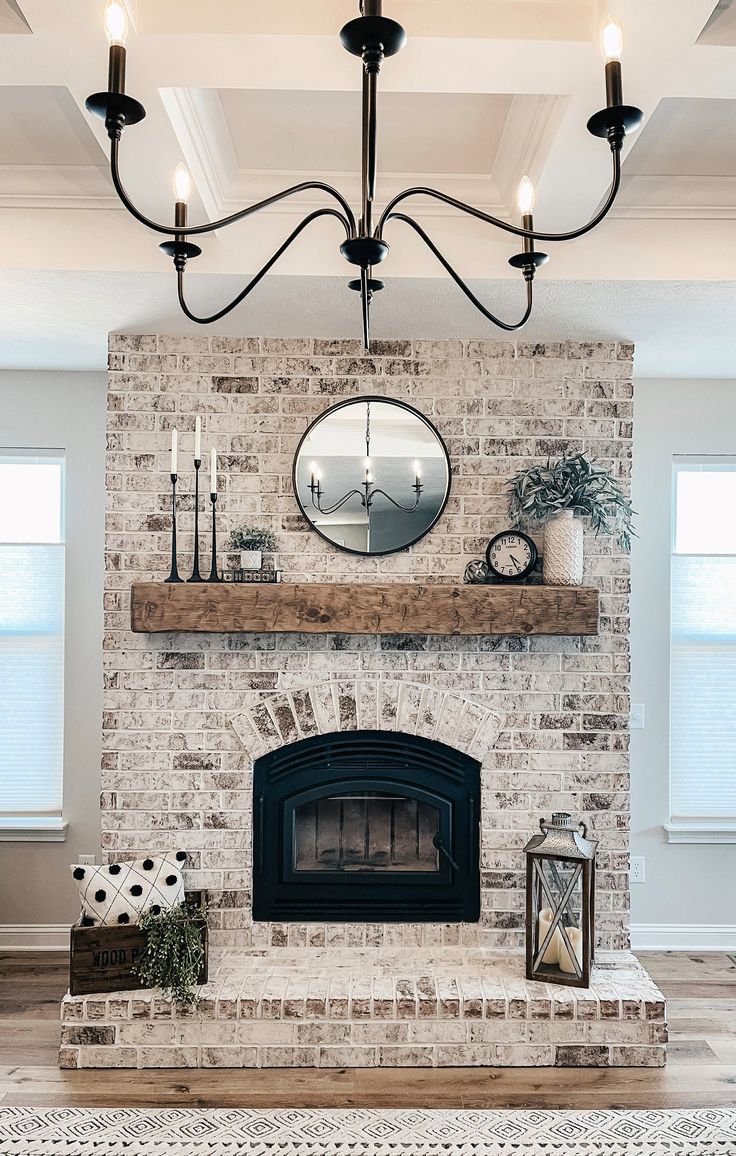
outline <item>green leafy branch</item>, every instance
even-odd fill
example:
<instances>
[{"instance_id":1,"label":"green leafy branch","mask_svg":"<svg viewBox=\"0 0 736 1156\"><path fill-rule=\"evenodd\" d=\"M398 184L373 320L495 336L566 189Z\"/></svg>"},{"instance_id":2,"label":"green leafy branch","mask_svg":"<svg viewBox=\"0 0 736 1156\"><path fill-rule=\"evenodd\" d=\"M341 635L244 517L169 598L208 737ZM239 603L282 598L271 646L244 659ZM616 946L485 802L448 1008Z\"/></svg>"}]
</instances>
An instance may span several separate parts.
<instances>
[{"instance_id":1,"label":"green leafy branch","mask_svg":"<svg viewBox=\"0 0 736 1156\"><path fill-rule=\"evenodd\" d=\"M139 922L147 940L145 950L132 969L147 987L156 988L179 1006L194 1007L197 1001L197 988L204 956L203 929L206 919L206 908L184 903L155 915L150 909L141 913Z\"/></svg>"},{"instance_id":2,"label":"green leafy branch","mask_svg":"<svg viewBox=\"0 0 736 1156\"><path fill-rule=\"evenodd\" d=\"M630 502L617 481L608 470L582 453L567 457L519 472L512 478L507 491L509 516L514 526L521 528L534 528L562 510L569 510L588 518L596 534L613 535L621 548L629 553L633 534L633 522L635 515Z\"/></svg>"}]
</instances>

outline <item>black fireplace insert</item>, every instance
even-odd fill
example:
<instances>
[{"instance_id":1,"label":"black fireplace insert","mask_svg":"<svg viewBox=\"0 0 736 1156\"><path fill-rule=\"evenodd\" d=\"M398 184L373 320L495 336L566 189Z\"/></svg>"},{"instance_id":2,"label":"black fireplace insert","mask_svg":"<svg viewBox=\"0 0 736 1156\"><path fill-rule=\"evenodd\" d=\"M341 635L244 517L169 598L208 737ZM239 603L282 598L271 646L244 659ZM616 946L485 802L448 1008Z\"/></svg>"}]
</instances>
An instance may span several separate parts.
<instances>
[{"instance_id":1,"label":"black fireplace insert","mask_svg":"<svg viewBox=\"0 0 736 1156\"><path fill-rule=\"evenodd\" d=\"M310 738L281 748L256 760L254 768L254 828L253 919L345 922L478 921L480 906L479 840L480 795L480 763L440 742L387 731L357 731Z\"/></svg>"}]
</instances>

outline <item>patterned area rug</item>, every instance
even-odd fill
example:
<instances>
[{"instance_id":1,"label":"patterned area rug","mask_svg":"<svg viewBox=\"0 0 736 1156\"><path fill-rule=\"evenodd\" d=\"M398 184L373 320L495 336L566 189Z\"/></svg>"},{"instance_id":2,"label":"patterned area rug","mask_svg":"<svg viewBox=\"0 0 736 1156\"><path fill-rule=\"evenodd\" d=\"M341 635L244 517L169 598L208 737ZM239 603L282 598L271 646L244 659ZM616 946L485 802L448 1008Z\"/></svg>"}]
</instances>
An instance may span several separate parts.
<instances>
[{"instance_id":1,"label":"patterned area rug","mask_svg":"<svg viewBox=\"0 0 736 1156\"><path fill-rule=\"evenodd\" d=\"M55 1109L37 1110L0 1106L0 1153L4 1156L157 1156L599 1156L736 1156L736 1111L714 1108L684 1111L515 1111L239 1109L209 1110L170 1109L151 1111L140 1109Z\"/></svg>"}]
</instances>

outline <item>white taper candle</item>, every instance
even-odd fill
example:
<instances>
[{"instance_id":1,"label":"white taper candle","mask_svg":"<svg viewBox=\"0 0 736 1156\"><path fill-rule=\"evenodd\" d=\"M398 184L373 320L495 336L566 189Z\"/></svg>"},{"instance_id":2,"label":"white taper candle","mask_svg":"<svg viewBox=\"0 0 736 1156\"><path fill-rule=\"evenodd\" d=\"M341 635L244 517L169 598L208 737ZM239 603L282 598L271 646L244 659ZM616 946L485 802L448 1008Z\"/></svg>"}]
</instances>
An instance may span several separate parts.
<instances>
[{"instance_id":1,"label":"white taper candle","mask_svg":"<svg viewBox=\"0 0 736 1156\"><path fill-rule=\"evenodd\" d=\"M216 451L214 447L212 447L210 457L210 494L217 494L217 476Z\"/></svg>"},{"instance_id":2,"label":"white taper candle","mask_svg":"<svg viewBox=\"0 0 736 1156\"><path fill-rule=\"evenodd\" d=\"M194 456L195 460L200 461L202 460L201 449L201 418L198 414L195 419L195 441Z\"/></svg>"},{"instance_id":3,"label":"white taper candle","mask_svg":"<svg viewBox=\"0 0 736 1156\"><path fill-rule=\"evenodd\" d=\"M170 471L173 476L178 473L177 467L178 451L178 436L177 429L173 427L171 438L171 454Z\"/></svg>"}]
</instances>

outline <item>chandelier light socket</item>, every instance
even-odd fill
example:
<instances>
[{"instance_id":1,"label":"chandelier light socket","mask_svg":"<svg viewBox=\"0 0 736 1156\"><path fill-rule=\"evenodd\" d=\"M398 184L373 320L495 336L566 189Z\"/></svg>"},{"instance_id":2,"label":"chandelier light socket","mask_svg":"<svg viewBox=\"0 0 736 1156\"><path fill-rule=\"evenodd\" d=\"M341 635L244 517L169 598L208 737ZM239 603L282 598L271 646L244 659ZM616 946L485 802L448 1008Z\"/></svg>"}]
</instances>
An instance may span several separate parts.
<instances>
[{"instance_id":1,"label":"chandelier light socket","mask_svg":"<svg viewBox=\"0 0 736 1156\"><path fill-rule=\"evenodd\" d=\"M619 151L622 147L625 136L639 128L644 121L644 112L635 106L617 105L602 110L592 116L587 123L587 128L590 133L595 136L608 139L612 151Z\"/></svg>"},{"instance_id":2,"label":"chandelier light socket","mask_svg":"<svg viewBox=\"0 0 736 1156\"><path fill-rule=\"evenodd\" d=\"M87 110L105 121L107 131L110 138L119 140L125 127L139 122L145 118L146 110L142 104L126 94L108 91L91 94L84 103Z\"/></svg>"},{"instance_id":3,"label":"chandelier light socket","mask_svg":"<svg viewBox=\"0 0 736 1156\"><path fill-rule=\"evenodd\" d=\"M188 260L195 258L202 254L202 249L195 244L177 238L177 239L165 242L159 245L159 249L165 254L173 259L175 267L178 271L183 271Z\"/></svg>"}]
</instances>

